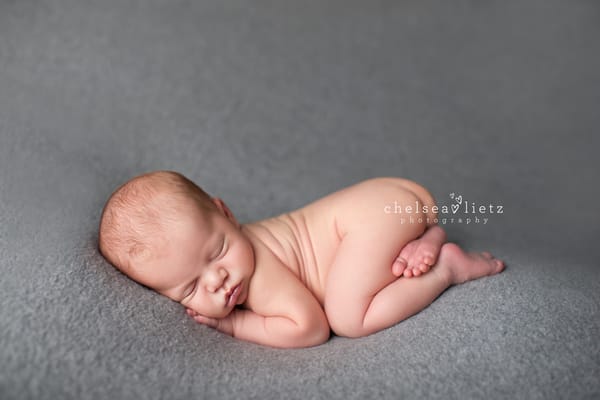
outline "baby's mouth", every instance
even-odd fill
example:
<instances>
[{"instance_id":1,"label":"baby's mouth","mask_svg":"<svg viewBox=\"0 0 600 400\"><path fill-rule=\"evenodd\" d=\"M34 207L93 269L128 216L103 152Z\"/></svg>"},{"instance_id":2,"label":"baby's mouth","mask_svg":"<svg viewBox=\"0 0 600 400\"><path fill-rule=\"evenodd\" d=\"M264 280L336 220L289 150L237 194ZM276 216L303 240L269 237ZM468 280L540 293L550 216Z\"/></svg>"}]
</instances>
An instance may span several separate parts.
<instances>
[{"instance_id":1,"label":"baby's mouth","mask_svg":"<svg viewBox=\"0 0 600 400\"><path fill-rule=\"evenodd\" d=\"M238 297L239 297L241 286L241 284L238 284L235 286L227 292L226 305L227 307L234 306L236 305Z\"/></svg>"}]
</instances>

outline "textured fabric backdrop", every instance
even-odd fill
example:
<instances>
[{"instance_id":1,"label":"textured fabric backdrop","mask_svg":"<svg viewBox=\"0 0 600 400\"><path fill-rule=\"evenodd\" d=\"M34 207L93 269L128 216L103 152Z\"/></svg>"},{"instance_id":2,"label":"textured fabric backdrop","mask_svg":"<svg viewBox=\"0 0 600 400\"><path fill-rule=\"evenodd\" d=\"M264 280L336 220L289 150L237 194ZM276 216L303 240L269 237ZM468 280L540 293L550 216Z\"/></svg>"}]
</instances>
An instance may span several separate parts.
<instances>
[{"instance_id":1,"label":"textured fabric backdrop","mask_svg":"<svg viewBox=\"0 0 600 400\"><path fill-rule=\"evenodd\" d=\"M0 399L28 399L375 398L557 398L588 399L600 397L600 302L598 185L600 110L600 3L587 1L451 2L435 1L262 1L0 0ZM429 188L442 206L456 204L458 194L471 204L502 206L503 213L457 211L457 220L444 223L450 238L471 250L489 250L508 263L504 274L449 289L429 308L400 324L368 337L353 340L335 337L322 346L298 350L276 350L231 339L190 320L180 306L134 283L108 265L96 251L97 225L103 203L116 186L134 175L153 169L177 169L226 201L241 221L251 221L293 209L337 189L369 177L390 175L412 178Z\"/></svg>"}]
</instances>

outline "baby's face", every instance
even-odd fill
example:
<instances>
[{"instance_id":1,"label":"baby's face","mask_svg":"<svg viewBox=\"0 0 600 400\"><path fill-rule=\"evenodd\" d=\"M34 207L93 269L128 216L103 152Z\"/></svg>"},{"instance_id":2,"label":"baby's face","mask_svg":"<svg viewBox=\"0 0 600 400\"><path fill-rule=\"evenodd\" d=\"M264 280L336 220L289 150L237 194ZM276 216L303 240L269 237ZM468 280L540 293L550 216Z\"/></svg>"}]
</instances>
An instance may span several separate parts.
<instances>
[{"instance_id":1,"label":"baby's face","mask_svg":"<svg viewBox=\"0 0 600 400\"><path fill-rule=\"evenodd\" d=\"M179 221L170 228L166 236L167 243L161 250L158 257L143 265L140 275L133 278L206 317L221 318L229 314L236 305L244 303L247 298L250 279L254 271L254 254L252 246L247 237L243 234L233 216L220 207L216 210L196 212L184 221Z\"/></svg>"}]
</instances>

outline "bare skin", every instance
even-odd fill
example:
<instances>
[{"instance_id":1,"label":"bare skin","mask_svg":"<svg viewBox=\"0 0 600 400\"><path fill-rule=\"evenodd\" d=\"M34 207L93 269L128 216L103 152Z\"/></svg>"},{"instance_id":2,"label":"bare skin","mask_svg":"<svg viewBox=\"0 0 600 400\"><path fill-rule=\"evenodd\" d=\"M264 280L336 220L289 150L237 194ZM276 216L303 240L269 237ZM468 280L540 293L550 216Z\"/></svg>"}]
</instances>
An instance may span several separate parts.
<instances>
[{"instance_id":1,"label":"bare skin","mask_svg":"<svg viewBox=\"0 0 600 400\"><path fill-rule=\"evenodd\" d=\"M206 200L210 206L199 206L182 192L180 186L171 187L172 173L159 172L142 177L152 190L131 190L129 196L145 196L143 203L151 201L159 211L148 217L170 213L161 226L159 238L152 249L130 260L133 266L123 269L131 278L182 304L196 321L243 340L276 347L302 347L320 344L328 339L331 331L340 336L355 337L368 335L391 326L423 310L450 286L497 273L504 269L504 264L489 253L466 253L453 243L447 243L443 229L430 223L437 217L432 211L435 202L427 190L414 182L399 178L376 178L361 182L325 196L297 210L248 224L240 224L223 201L217 198ZM111 250L106 244L100 247L105 255Z\"/></svg>"},{"instance_id":2,"label":"bare skin","mask_svg":"<svg viewBox=\"0 0 600 400\"><path fill-rule=\"evenodd\" d=\"M442 246L446 241L446 235L443 229L437 225L429 227L422 236L410 242L402 248L400 254L393 264L393 274L398 277L403 276L407 278L417 277L429 271L435 264Z\"/></svg>"},{"instance_id":3,"label":"bare skin","mask_svg":"<svg viewBox=\"0 0 600 400\"><path fill-rule=\"evenodd\" d=\"M505 267L502 261L493 257L489 252L480 252L482 253L472 252L468 253L464 251L457 245L453 243L445 243L441 248L438 261L435 268L448 269L450 284L455 285L479 278L496 274L502 271Z\"/></svg>"},{"instance_id":4,"label":"bare skin","mask_svg":"<svg viewBox=\"0 0 600 400\"><path fill-rule=\"evenodd\" d=\"M407 294L411 292L422 292L421 288L428 288L433 289L429 296L414 296L408 305L411 308L407 311L411 315L429 304L450 286L496 274L504 270L505 266L501 260L495 258L488 252L465 252L457 245L453 243L445 243L439 249L437 261L431 269L431 273L423 276L417 280L411 285L408 280L400 279L395 281ZM189 316L199 322L220 330L229 333L228 322L218 319L206 318L188 307L186 311ZM416 283L422 283L422 285L413 285Z\"/></svg>"},{"instance_id":5,"label":"bare skin","mask_svg":"<svg viewBox=\"0 0 600 400\"><path fill-rule=\"evenodd\" d=\"M256 246L265 246L270 249L271 260L292 271L314 295L323 309L333 332L341 336L356 337L370 334L406 319L429 305L449 286L500 272L505 266L487 253L466 253L453 243L442 244L446 239L444 231L438 226L426 225L424 214L415 214L413 218L424 222L408 224L403 221L401 215L384 213L385 206L393 202L400 204L413 204L417 201L428 206L434 204L426 191L413 183L397 179L377 179L353 186L316 201L299 210L273 218L246 225L246 233ZM241 320L236 311L222 319L211 319L190 309L187 313L197 321L234 336ZM399 279L396 270L398 256L407 261ZM271 280L272 284L281 287L280 283ZM258 264L256 274L261 275Z\"/></svg>"}]
</instances>

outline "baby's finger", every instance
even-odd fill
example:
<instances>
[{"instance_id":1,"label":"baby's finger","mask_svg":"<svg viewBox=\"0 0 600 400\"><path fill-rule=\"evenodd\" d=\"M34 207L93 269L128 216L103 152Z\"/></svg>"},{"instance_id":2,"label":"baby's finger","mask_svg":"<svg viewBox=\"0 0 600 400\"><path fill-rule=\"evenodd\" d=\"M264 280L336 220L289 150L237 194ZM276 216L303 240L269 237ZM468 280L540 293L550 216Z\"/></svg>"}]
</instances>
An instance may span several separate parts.
<instances>
[{"instance_id":1,"label":"baby's finger","mask_svg":"<svg viewBox=\"0 0 600 400\"><path fill-rule=\"evenodd\" d=\"M194 317L200 314L198 314L198 313L191 309L187 308L186 307L186 312L189 316Z\"/></svg>"},{"instance_id":2,"label":"baby's finger","mask_svg":"<svg viewBox=\"0 0 600 400\"><path fill-rule=\"evenodd\" d=\"M216 319L206 317L199 314L197 314L197 315L193 317L196 321L212 328L217 328L218 326L218 320Z\"/></svg>"}]
</instances>

